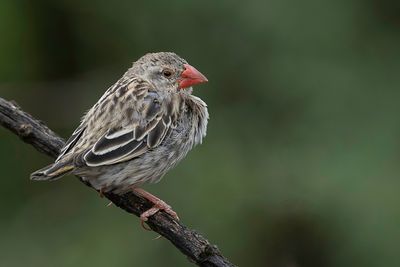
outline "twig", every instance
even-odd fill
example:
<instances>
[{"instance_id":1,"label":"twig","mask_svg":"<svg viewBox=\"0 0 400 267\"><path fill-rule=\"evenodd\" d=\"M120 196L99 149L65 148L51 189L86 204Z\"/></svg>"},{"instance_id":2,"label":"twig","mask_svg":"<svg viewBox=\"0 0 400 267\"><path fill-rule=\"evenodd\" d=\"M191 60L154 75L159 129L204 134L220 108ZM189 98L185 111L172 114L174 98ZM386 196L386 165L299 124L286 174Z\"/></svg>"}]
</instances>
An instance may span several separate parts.
<instances>
[{"instance_id":1,"label":"twig","mask_svg":"<svg viewBox=\"0 0 400 267\"><path fill-rule=\"evenodd\" d=\"M158 233L167 239L193 262L199 266L216 267L221 267L234 266L221 253L215 245L213 245L206 239L195 231L188 228L181 223L175 221L167 214L163 212L159 212L150 217L147 223L151 229ZM18 136L25 142L34 146L37 150L54 158L56 158L65 142L52 131L43 123L35 119L29 114L23 111L16 103L7 101L0 97L0 124L14 133ZM151 207L151 203L141 197L130 192L120 195L109 193L103 194L117 206L122 209L137 216L146 210Z\"/></svg>"}]
</instances>

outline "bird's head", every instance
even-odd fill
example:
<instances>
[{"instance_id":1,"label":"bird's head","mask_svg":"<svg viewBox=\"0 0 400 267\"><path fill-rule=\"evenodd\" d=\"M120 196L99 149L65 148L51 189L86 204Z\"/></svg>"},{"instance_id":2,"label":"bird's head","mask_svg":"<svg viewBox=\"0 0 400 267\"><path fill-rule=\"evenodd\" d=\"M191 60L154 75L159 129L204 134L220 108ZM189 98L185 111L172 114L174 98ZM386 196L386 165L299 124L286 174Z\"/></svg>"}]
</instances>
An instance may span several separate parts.
<instances>
[{"instance_id":1,"label":"bird's head","mask_svg":"<svg viewBox=\"0 0 400 267\"><path fill-rule=\"evenodd\" d=\"M183 59L174 53L170 52L160 52L156 53L149 53L145 55L133 64L133 68L135 72L153 84L157 88L164 90L175 91L185 89L201 83L204 83L208 81L206 77Z\"/></svg>"}]
</instances>

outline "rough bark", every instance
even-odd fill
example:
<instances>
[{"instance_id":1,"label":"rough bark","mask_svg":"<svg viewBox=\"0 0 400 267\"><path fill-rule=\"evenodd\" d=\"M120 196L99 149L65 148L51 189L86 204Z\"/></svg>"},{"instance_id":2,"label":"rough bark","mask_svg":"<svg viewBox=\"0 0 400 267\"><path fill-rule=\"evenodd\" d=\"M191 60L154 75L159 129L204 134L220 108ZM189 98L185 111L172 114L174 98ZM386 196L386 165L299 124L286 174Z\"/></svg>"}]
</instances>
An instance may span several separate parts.
<instances>
[{"instance_id":1,"label":"rough bark","mask_svg":"<svg viewBox=\"0 0 400 267\"><path fill-rule=\"evenodd\" d=\"M234 266L221 253L218 248L201 235L195 231L186 227L180 222L175 221L172 217L163 212L159 212L149 218L148 225L151 229L166 238L177 248L188 257L190 261L200 266L215 267L221 267ZM0 97L0 124L11 131L18 136L25 142L34 146L37 150L54 158L56 158L64 144L64 140L58 136L52 131L42 122L34 118L29 114L25 112L14 102L6 101ZM151 203L145 199L131 192L121 195L110 193L103 194L118 207L137 216L146 210L151 207Z\"/></svg>"}]
</instances>

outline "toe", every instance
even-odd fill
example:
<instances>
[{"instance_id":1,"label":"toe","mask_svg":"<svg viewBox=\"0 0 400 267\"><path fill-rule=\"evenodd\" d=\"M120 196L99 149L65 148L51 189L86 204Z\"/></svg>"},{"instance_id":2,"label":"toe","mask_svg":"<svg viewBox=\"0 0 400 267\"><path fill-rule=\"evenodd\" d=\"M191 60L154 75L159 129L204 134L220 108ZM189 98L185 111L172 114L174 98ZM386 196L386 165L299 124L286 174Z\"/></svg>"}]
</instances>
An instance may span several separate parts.
<instances>
[{"instance_id":1,"label":"toe","mask_svg":"<svg viewBox=\"0 0 400 267\"><path fill-rule=\"evenodd\" d=\"M178 217L177 213L170 208L166 208L168 209L164 209L165 212L172 216L175 220L179 221L179 217Z\"/></svg>"},{"instance_id":2,"label":"toe","mask_svg":"<svg viewBox=\"0 0 400 267\"><path fill-rule=\"evenodd\" d=\"M152 230L146 223L147 219L146 221L141 219L141 224L142 228L148 231L152 231Z\"/></svg>"}]
</instances>

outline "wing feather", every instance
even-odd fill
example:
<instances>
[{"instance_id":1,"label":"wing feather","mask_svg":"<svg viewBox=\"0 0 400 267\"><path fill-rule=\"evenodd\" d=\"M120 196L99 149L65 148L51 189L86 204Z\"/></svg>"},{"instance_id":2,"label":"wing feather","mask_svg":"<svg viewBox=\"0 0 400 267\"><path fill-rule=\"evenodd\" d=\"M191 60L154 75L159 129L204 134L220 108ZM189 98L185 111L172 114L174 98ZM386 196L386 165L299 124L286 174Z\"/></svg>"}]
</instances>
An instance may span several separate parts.
<instances>
[{"instance_id":1,"label":"wing feather","mask_svg":"<svg viewBox=\"0 0 400 267\"><path fill-rule=\"evenodd\" d=\"M85 127L82 125L80 125L74 132L70 138L67 141L63 148L62 148L60 153L56 160L56 162L57 162L74 147L82 135L85 130Z\"/></svg>"},{"instance_id":2,"label":"wing feather","mask_svg":"<svg viewBox=\"0 0 400 267\"><path fill-rule=\"evenodd\" d=\"M132 130L131 131L124 133L124 131L119 131L123 134L117 135L115 134L120 132L112 133L111 138L109 134L107 134L100 139L94 146L92 150L94 154L98 155L102 155L112 151L129 144L130 142L134 140L134 134Z\"/></svg>"},{"instance_id":3,"label":"wing feather","mask_svg":"<svg viewBox=\"0 0 400 267\"><path fill-rule=\"evenodd\" d=\"M167 132L170 125L170 122L171 120L169 116L166 117L168 118L167 121L169 123L166 123L165 119L160 120L154 129L148 133L147 138L148 147L153 148L157 146L161 143L165 136L165 135Z\"/></svg>"},{"instance_id":4,"label":"wing feather","mask_svg":"<svg viewBox=\"0 0 400 267\"><path fill-rule=\"evenodd\" d=\"M96 154L92 149L85 154L84 159L87 165L93 167L104 165L108 165L116 163L121 161L125 157L134 152L139 148L139 152L143 148L144 142L135 140L132 140L126 144L108 152L103 154Z\"/></svg>"}]
</instances>

